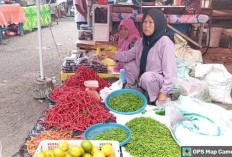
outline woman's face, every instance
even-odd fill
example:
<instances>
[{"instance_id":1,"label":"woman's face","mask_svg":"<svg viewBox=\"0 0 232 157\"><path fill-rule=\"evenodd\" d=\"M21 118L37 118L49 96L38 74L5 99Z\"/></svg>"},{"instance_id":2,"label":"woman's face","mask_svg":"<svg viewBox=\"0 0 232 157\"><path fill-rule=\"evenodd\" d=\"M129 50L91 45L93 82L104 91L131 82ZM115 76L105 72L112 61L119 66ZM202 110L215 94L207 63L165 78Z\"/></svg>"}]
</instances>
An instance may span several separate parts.
<instances>
[{"instance_id":1,"label":"woman's face","mask_svg":"<svg viewBox=\"0 0 232 157\"><path fill-rule=\"evenodd\" d=\"M150 15L146 15L146 16L143 22L143 33L147 36L151 36L154 32L155 28L155 24L151 16Z\"/></svg>"},{"instance_id":2,"label":"woman's face","mask_svg":"<svg viewBox=\"0 0 232 157\"><path fill-rule=\"evenodd\" d=\"M120 25L120 32L119 32L121 37L125 39L128 38L129 35L129 31L126 27L122 25L121 27Z\"/></svg>"}]
</instances>

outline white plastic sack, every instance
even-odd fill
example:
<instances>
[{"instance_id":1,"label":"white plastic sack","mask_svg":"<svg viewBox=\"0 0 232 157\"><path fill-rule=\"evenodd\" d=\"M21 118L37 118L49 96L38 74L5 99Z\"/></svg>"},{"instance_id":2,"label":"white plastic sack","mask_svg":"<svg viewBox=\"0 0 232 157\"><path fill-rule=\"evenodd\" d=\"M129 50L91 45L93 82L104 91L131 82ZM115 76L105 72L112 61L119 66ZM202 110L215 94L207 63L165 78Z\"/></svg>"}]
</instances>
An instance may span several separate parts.
<instances>
[{"instance_id":1,"label":"white plastic sack","mask_svg":"<svg viewBox=\"0 0 232 157\"><path fill-rule=\"evenodd\" d=\"M187 42L184 38L177 34L174 35L175 45L175 54L177 58L184 59L191 69L193 69L193 65L197 62L201 62L201 63L203 62L202 58L202 54L201 51L192 49L187 43Z\"/></svg>"},{"instance_id":2,"label":"white plastic sack","mask_svg":"<svg viewBox=\"0 0 232 157\"><path fill-rule=\"evenodd\" d=\"M231 146L232 144L232 114L228 111L221 107L217 105L209 103L205 103L199 100L187 97L181 96L178 100L176 104L180 111L187 120L188 121L181 121L175 125L175 126L172 130L172 134L174 138L178 143L178 144L182 146L186 145L195 146L193 145L200 146Z\"/></svg>"},{"instance_id":3,"label":"white plastic sack","mask_svg":"<svg viewBox=\"0 0 232 157\"><path fill-rule=\"evenodd\" d=\"M195 77L197 77L201 79L206 81L208 85L210 96L212 100L212 101L219 102L225 104L232 104L231 94L232 82L232 76L227 70L224 66L223 64L196 64L195 69Z\"/></svg>"}]
</instances>

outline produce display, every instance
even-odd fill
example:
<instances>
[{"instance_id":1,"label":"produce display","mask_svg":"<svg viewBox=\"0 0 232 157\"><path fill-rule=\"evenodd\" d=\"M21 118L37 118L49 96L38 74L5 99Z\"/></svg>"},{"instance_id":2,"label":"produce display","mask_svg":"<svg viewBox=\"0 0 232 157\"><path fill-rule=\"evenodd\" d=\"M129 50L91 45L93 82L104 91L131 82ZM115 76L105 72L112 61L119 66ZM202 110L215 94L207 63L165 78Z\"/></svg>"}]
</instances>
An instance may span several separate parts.
<instances>
[{"instance_id":1,"label":"produce display","mask_svg":"<svg viewBox=\"0 0 232 157\"><path fill-rule=\"evenodd\" d=\"M114 120L115 118L105 107L104 105L99 102L99 100L95 99L86 91L77 91L73 90L68 93L69 94L64 95L64 97L63 101L58 101L54 107L47 110L46 114L44 116L44 121L41 122L45 128L49 129L53 127L57 129L66 129L84 131L89 127L94 124L102 122L102 123L106 123L108 119L109 120Z\"/></svg>"},{"instance_id":2,"label":"produce display","mask_svg":"<svg viewBox=\"0 0 232 157\"><path fill-rule=\"evenodd\" d=\"M84 66L88 68L92 68L95 72L100 73L108 73L108 69L106 65L102 65L104 64L102 62L97 60L96 56L92 55L93 56L88 56L86 55L79 58L75 58L67 57L66 58L61 68L63 72L68 73L72 73L76 72L77 68L81 66Z\"/></svg>"},{"instance_id":3,"label":"produce display","mask_svg":"<svg viewBox=\"0 0 232 157\"><path fill-rule=\"evenodd\" d=\"M93 137L93 140L110 140L122 142L127 139L128 135L128 133L124 130L120 128L114 128L106 130L99 134Z\"/></svg>"},{"instance_id":4,"label":"produce display","mask_svg":"<svg viewBox=\"0 0 232 157\"><path fill-rule=\"evenodd\" d=\"M57 131L59 130L50 130L46 131L34 137L32 137L31 135L30 140L26 141L27 150L30 155L34 155L34 154L36 150L39 145L39 143L43 140L61 140L59 139L67 140L71 140L72 138L73 131L63 130Z\"/></svg>"},{"instance_id":5,"label":"produce display","mask_svg":"<svg viewBox=\"0 0 232 157\"><path fill-rule=\"evenodd\" d=\"M109 99L108 103L111 108L117 111L122 112L132 112L137 110L141 108L142 107L144 102L143 101L140 97L135 94L131 93L121 93L123 94L119 94L110 98Z\"/></svg>"},{"instance_id":6,"label":"produce display","mask_svg":"<svg viewBox=\"0 0 232 157\"><path fill-rule=\"evenodd\" d=\"M142 117L138 117L140 118L135 118L125 124L125 125L131 129L132 137L130 142L125 146L125 150L135 157L180 157L181 155L180 148L178 144L176 143L167 127L159 122L154 120L154 119Z\"/></svg>"},{"instance_id":7,"label":"produce display","mask_svg":"<svg viewBox=\"0 0 232 157\"><path fill-rule=\"evenodd\" d=\"M92 142L88 140L84 140L79 144L70 145L68 142L68 141L63 140L59 142L57 147L53 149L37 153L35 157L115 157L114 150L113 146L110 144L106 144L102 145L101 149L97 146L95 146Z\"/></svg>"},{"instance_id":8,"label":"produce display","mask_svg":"<svg viewBox=\"0 0 232 157\"><path fill-rule=\"evenodd\" d=\"M86 58L82 59L79 64L80 67L82 65L87 67L90 68L94 69L95 72L100 73L108 73L108 69L107 66L103 65L100 60L99 62L96 57L90 59Z\"/></svg>"},{"instance_id":9,"label":"produce display","mask_svg":"<svg viewBox=\"0 0 232 157\"><path fill-rule=\"evenodd\" d=\"M84 82L87 80L97 80L99 84L99 88L95 90L99 91L98 92L105 87L109 87L111 84L111 83L104 80L98 76L94 70L85 66L81 66L77 69L76 73L67 80L64 85L73 87L81 90L83 91L87 88L84 86Z\"/></svg>"},{"instance_id":10,"label":"produce display","mask_svg":"<svg viewBox=\"0 0 232 157\"><path fill-rule=\"evenodd\" d=\"M87 80L97 80L99 84L99 88L95 89L98 91L106 87L110 86L110 83L105 81L98 76L92 69L82 66L78 68L76 73L65 82L63 86L52 91L50 98L57 102L54 107L48 109L44 116L44 120L42 121L43 127L47 129L53 128L60 129L68 129L72 130L85 131L89 127L94 124L99 123L105 123L109 120L114 121L115 117L111 114L101 102L89 92L84 90L86 89L84 82Z\"/></svg>"}]
</instances>

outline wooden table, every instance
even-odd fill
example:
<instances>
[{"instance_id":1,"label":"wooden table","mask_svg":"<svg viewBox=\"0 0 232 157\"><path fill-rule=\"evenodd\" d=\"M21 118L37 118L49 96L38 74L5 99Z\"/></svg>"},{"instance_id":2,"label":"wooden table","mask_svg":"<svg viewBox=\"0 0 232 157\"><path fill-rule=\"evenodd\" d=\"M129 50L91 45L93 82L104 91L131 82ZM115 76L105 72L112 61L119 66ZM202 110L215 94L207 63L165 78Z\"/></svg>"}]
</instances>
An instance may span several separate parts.
<instances>
[{"instance_id":1,"label":"wooden table","mask_svg":"<svg viewBox=\"0 0 232 157\"><path fill-rule=\"evenodd\" d=\"M231 28L232 22L232 10L213 10L211 18L212 18L212 25L217 26L225 27L230 28Z\"/></svg>"},{"instance_id":2,"label":"wooden table","mask_svg":"<svg viewBox=\"0 0 232 157\"><path fill-rule=\"evenodd\" d=\"M213 10L212 17L214 19L232 19L232 10Z\"/></svg>"},{"instance_id":3,"label":"wooden table","mask_svg":"<svg viewBox=\"0 0 232 157\"><path fill-rule=\"evenodd\" d=\"M100 41L86 40L80 40L78 39L76 43L77 48L81 49L85 49L87 51L92 50L96 50L98 48L102 48L100 49L105 48L111 46L116 46L117 48L117 42L104 41Z\"/></svg>"}]
</instances>

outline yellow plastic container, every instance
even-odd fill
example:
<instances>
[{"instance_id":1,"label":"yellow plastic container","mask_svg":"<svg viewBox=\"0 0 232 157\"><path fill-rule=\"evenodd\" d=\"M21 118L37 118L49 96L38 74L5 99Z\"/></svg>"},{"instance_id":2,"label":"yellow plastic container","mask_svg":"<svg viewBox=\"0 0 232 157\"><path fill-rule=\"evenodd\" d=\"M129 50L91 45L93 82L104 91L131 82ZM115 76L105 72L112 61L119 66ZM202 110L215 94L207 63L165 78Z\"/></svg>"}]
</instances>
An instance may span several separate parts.
<instances>
[{"instance_id":1,"label":"yellow plastic container","mask_svg":"<svg viewBox=\"0 0 232 157\"><path fill-rule=\"evenodd\" d=\"M104 73L97 73L97 75L101 78L119 78L119 74ZM76 73L65 73L61 71L60 75L61 81L65 81L73 75Z\"/></svg>"}]
</instances>

